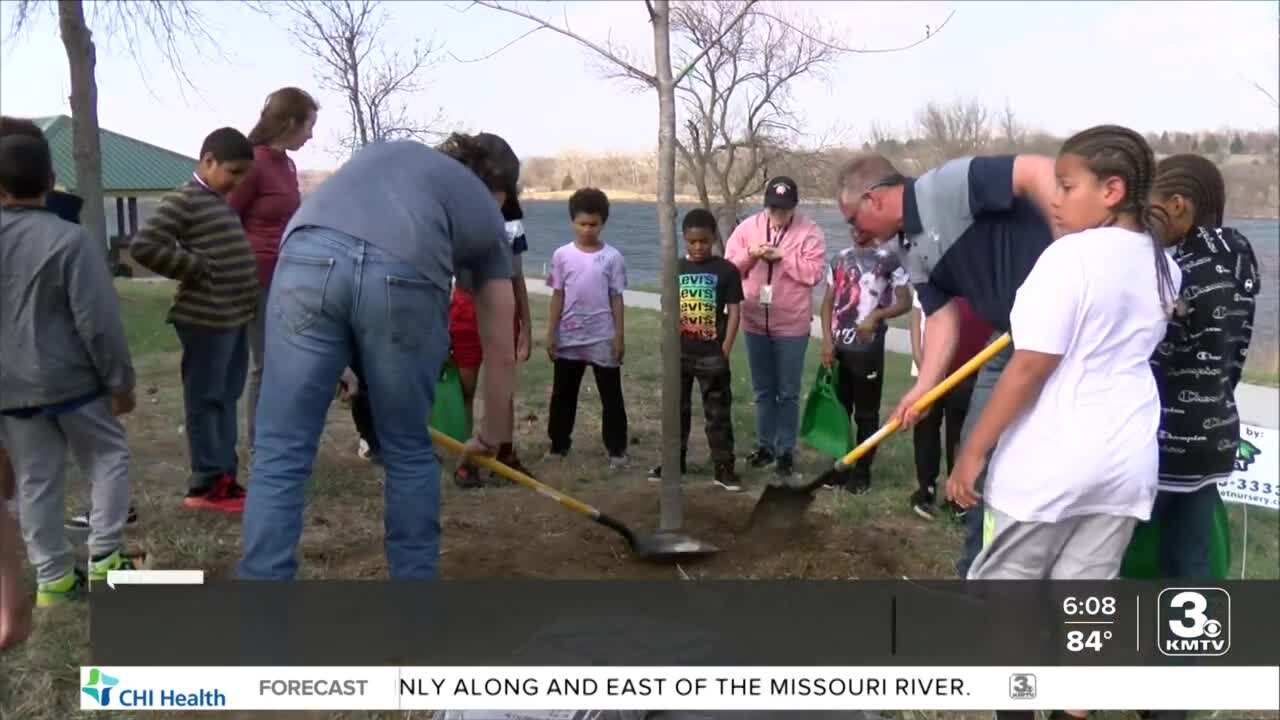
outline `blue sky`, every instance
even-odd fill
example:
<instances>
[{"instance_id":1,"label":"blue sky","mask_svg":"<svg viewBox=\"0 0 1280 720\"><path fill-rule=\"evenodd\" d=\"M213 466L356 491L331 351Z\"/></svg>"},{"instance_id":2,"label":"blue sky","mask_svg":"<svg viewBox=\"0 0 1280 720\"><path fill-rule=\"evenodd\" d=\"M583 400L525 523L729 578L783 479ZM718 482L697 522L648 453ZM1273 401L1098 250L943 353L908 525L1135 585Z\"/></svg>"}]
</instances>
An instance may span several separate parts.
<instances>
[{"instance_id":1,"label":"blue sky","mask_svg":"<svg viewBox=\"0 0 1280 720\"><path fill-rule=\"evenodd\" d=\"M848 55L821 78L807 78L794 88L796 104L809 133L843 127L848 141L860 143L873 122L903 128L927 101L975 96L996 110L1009 101L1023 122L1061 134L1106 121L1143 129L1277 129L1277 108L1249 84L1254 80L1280 96L1280 67L1276 2L1155 3L792 2L788 9L819 18L853 46L890 47L912 42L955 10L951 23L933 40L904 53ZM641 152L656 147L656 99L602 77L591 53L564 37L543 31L485 61L463 64L449 57L474 58L487 54L529 29L529 21L477 7L460 2L386 2L392 21L386 41L394 46L434 35L447 52L411 105L425 116L442 106L454 126L502 133L523 157L572 150L591 152ZM99 114L103 127L193 155L207 131L226 124L249 130L268 92L286 84L315 90L323 106L314 141L295 156L301 168L333 167L336 135L345 123L341 97L317 87L313 61L292 45L285 27L234 2L200 3L218 48L191 48L186 68L197 87L183 90L153 48L145 48L138 64L117 37L98 36ZM0 111L27 117L69 112L67 63L51 11L43 14L17 39L9 37L13 5L0 1ZM635 58L651 59L652 47L643 1L522 3L521 8L568 23L575 31L629 47Z\"/></svg>"}]
</instances>

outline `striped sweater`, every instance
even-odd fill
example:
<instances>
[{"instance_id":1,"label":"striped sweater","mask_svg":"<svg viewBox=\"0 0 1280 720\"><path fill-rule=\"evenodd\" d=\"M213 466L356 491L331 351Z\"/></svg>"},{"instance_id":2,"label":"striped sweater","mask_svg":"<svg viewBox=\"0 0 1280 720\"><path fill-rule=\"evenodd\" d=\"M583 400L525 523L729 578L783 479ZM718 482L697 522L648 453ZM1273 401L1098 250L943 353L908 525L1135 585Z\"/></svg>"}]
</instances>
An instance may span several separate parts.
<instances>
[{"instance_id":1,"label":"striped sweater","mask_svg":"<svg viewBox=\"0 0 1280 720\"><path fill-rule=\"evenodd\" d=\"M180 282L167 321L219 329L235 328L247 324L255 314L260 288L253 251L244 233L240 219L221 196L193 180L163 198L152 216L131 242L130 253L139 264L158 274Z\"/></svg>"}]
</instances>

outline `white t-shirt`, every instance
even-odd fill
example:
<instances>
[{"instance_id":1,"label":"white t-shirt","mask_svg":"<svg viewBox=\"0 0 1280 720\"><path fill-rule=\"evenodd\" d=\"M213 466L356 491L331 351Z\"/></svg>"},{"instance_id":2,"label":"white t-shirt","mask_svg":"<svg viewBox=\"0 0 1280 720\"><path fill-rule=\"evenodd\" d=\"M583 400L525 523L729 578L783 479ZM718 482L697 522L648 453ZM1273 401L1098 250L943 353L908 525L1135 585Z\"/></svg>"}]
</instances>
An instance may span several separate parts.
<instances>
[{"instance_id":1,"label":"white t-shirt","mask_svg":"<svg viewBox=\"0 0 1280 720\"><path fill-rule=\"evenodd\" d=\"M919 342L921 347L923 347L926 322L927 318L923 311L923 309L919 299L919 295L913 291L913 311L918 312L920 317L919 324ZM913 356L911 366L911 377L918 377L919 371Z\"/></svg>"},{"instance_id":2,"label":"white t-shirt","mask_svg":"<svg viewBox=\"0 0 1280 720\"><path fill-rule=\"evenodd\" d=\"M1021 522L1052 522L1081 515L1102 514L1149 519L1157 489L1158 454L1157 435L1161 416L1160 399L1148 360L1165 335L1167 321L1160 300L1150 236L1112 227L1093 229L1063 237L1046 249L1017 293L1010 319L1014 348L1061 356L1060 364L1048 378L1038 398L1003 434L990 463L985 500L993 507ZM1178 267L1162 254L1178 289L1182 280Z\"/></svg>"}]
</instances>

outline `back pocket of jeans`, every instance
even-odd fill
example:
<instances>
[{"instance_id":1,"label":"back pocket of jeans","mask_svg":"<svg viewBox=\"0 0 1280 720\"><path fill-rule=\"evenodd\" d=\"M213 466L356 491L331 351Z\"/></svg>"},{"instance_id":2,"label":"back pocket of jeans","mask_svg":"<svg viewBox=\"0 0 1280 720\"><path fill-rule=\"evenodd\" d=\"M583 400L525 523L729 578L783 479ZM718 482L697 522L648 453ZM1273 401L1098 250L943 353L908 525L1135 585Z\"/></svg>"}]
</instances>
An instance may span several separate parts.
<instances>
[{"instance_id":1,"label":"back pocket of jeans","mask_svg":"<svg viewBox=\"0 0 1280 720\"><path fill-rule=\"evenodd\" d=\"M301 334L313 325L323 312L327 287L335 261L331 258L314 257L287 253L282 253L278 261L278 270L274 276L271 291L276 316L292 334Z\"/></svg>"},{"instance_id":2,"label":"back pocket of jeans","mask_svg":"<svg viewBox=\"0 0 1280 720\"><path fill-rule=\"evenodd\" d=\"M386 279L387 307L387 323L392 344L403 349L416 350L430 344L433 330L443 330L447 322L443 292L435 283L425 280L388 275ZM447 334L440 333L440 342L447 343Z\"/></svg>"}]
</instances>

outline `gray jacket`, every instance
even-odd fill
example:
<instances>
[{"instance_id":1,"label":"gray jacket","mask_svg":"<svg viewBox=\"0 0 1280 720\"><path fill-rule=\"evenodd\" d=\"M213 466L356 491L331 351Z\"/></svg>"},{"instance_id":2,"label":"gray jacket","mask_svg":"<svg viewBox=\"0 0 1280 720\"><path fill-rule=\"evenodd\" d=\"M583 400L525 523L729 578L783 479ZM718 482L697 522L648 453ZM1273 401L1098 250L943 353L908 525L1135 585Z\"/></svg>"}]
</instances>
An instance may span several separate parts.
<instances>
[{"instance_id":1,"label":"gray jacket","mask_svg":"<svg viewBox=\"0 0 1280 720\"><path fill-rule=\"evenodd\" d=\"M135 380L118 301L107 262L106 252L80 227L41 209L0 208L0 410L42 407L80 398L101 391L116 393L134 388Z\"/></svg>"}]
</instances>

